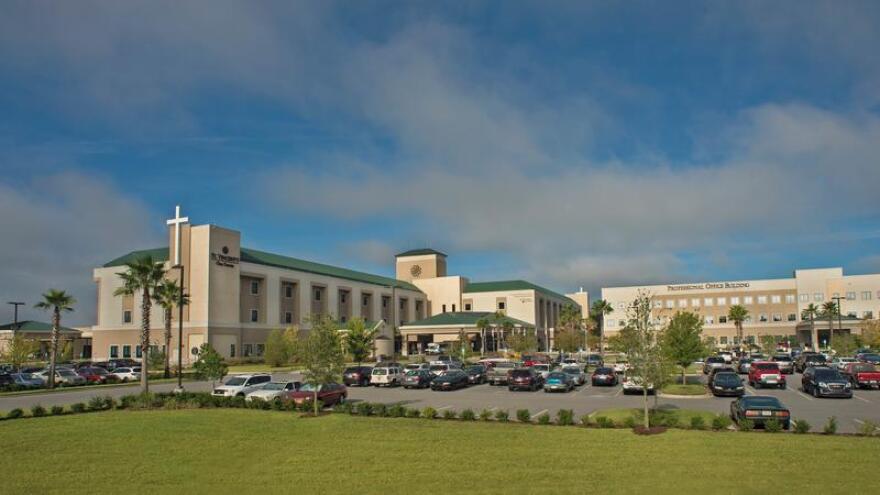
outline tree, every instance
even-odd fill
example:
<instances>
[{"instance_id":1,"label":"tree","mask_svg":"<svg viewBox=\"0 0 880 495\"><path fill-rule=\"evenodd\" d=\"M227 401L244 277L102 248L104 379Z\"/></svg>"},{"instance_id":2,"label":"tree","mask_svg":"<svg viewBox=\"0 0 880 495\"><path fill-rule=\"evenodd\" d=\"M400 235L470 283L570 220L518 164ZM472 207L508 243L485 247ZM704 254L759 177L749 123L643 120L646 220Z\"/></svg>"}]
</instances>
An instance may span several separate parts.
<instances>
[{"instance_id":1,"label":"tree","mask_svg":"<svg viewBox=\"0 0 880 495\"><path fill-rule=\"evenodd\" d=\"M151 368L157 368L161 366L166 362L166 357L167 353L160 349L155 349L150 351L146 356L149 362Z\"/></svg>"},{"instance_id":2,"label":"tree","mask_svg":"<svg viewBox=\"0 0 880 495\"><path fill-rule=\"evenodd\" d=\"M743 322L749 317L749 311L744 306L736 304L730 307L728 313L728 319L734 323L736 329L736 333L739 345L742 346L744 341L743 336Z\"/></svg>"},{"instance_id":3,"label":"tree","mask_svg":"<svg viewBox=\"0 0 880 495\"><path fill-rule=\"evenodd\" d=\"M47 384L48 388L54 388L55 382L55 372L61 325L61 316L62 312L72 312L76 301L73 297L62 290L51 289L42 295L43 300L36 304L34 308L52 311L52 326L50 350L50 362L48 379Z\"/></svg>"},{"instance_id":4,"label":"tree","mask_svg":"<svg viewBox=\"0 0 880 495\"><path fill-rule=\"evenodd\" d=\"M334 321L327 315L315 314L310 319L311 329L308 335L299 341L297 347L297 354L304 369L302 373L304 382L312 387L314 394L313 403L315 416L319 414L318 395L318 388L323 384L339 382L344 366L344 358L338 330Z\"/></svg>"},{"instance_id":5,"label":"tree","mask_svg":"<svg viewBox=\"0 0 880 495\"><path fill-rule=\"evenodd\" d=\"M605 323L605 316L613 312L613 308L610 303L603 299L599 299L592 304L590 313L597 323L597 325L599 336L599 351L604 363L604 345Z\"/></svg>"},{"instance_id":6,"label":"tree","mask_svg":"<svg viewBox=\"0 0 880 495\"><path fill-rule=\"evenodd\" d=\"M777 348L778 342L776 337L772 335L761 335L759 341L760 347L765 356L770 356L775 353Z\"/></svg>"},{"instance_id":7,"label":"tree","mask_svg":"<svg viewBox=\"0 0 880 495\"><path fill-rule=\"evenodd\" d=\"M145 355L141 362L141 392L146 394L149 390L148 378L149 374L149 354L151 342L150 337L150 314L152 306L151 294L164 279L165 273L162 262L154 261L150 255L126 263L126 271L116 274L122 279L123 285L114 291L114 296L134 296L136 292L140 291L142 295L141 306L141 347Z\"/></svg>"},{"instance_id":8,"label":"tree","mask_svg":"<svg viewBox=\"0 0 880 495\"><path fill-rule=\"evenodd\" d=\"M837 304L833 301L829 301L822 304L821 313L823 317L828 319L829 327L829 335L828 340L826 343L826 347L831 347L834 339L833 334L834 318L839 315L839 308Z\"/></svg>"},{"instance_id":9,"label":"tree","mask_svg":"<svg viewBox=\"0 0 880 495\"><path fill-rule=\"evenodd\" d=\"M210 379L212 383L212 390L216 381L226 375L228 368L222 356L214 350L210 344L205 343L200 347L199 356L193 367L196 377L200 379Z\"/></svg>"},{"instance_id":10,"label":"tree","mask_svg":"<svg viewBox=\"0 0 880 495\"><path fill-rule=\"evenodd\" d=\"M876 350L876 349L880 348L880 320L873 319L865 322L861 337L864 345Z\"/></svg>"},{"instance_id":11,"label":"tree","mask_svg":"<svg viewBox=\"0 0 880 495\"><path fill-rule=\"evenodd\" d=\"M345 343L346 351L359 365L373 352L375 339L378 334L378 328L367 328L365 320L359 317L355 317L348 321Z\"/></svg>"},{"instance_id":12,"label":"tree","mask_svg":"<svg viewBox=\"0 0 880 495\"><path fill-rule=\"evenodd\" d=\"M487 317L480 317L476 322L476 327L480 330L481 342L481 355L485 355L486 339L486 330L490 327L491 323Z\"/></svg>"},{"instance_id":13,"label":"tree","mask_svg":"<svg viewBox=\"0 0 880 495\"><path fill-rule=\"evenodd\" d=\"M524 353L537 351L538 346L538 342L535 330L533 329L529 328L515 331L511 334L508 341L511 350L520 355Z\"/></svg>"},{"instance_id":14,"label":"tree","mask_svg":"<svg viewBox=\"0 0 880 495\"><path fill-rule=\"evenodd\" d=\"M818 351L819 346L818 339L818 335L815 326L815 318L820 314L820 308L811 302L809 305L804 308L801 315L802 319L809 319L810 323L811 341L811 347L813 351Z\"/></svg>"},{"instance_id":15,"label":"tree","mask_svg":"<svg viewBox=\"0 0 880 495\"><path fill-rule=\"evenodd\" d=\"M848 334L844 335L839 335L834 339L832 348L838 356L851 356L859 347L858 342L855 336Z\"/></svg>"},{"instance_id":16,"label":"tree","mask_svg":"<svg viewBox=\"0 0 880 495\"><path fill-rule=\"evenodd\" d=\"M581 311L573 305L569 304L562 307L559 317L559 323L560 329L557 333L556 338L556 347L562 352L572 353L577 351L584 343L584 326Z\"/></svg>"},{"instance_id":17,"label":"tree","mask_svg":"<svg viewBox=\"0 0 880 495\"><path fill-rule=\"evenodd\" d=\"M180 286L176 280L164 280L155 287L153 295L154 302L163 308L164 324L164 338L165 350L162 354L164 363L159 363L164 366L164 378L170 378L170 355L172 332L173 311L175 307L185 306L189 304L189 297L183 293ZM157 365L157 361L151 361L151 366Z\"/></svg>"},{"instance_id":18,"label":"tree","mask_svg":"<svg viewBox=\"0 0 880 495\"><path fill-rule=\"evenodd\" d=\"M463 361L472 354L470 343L470 341L464 329L460 329L458 335L458 340L452 343L451 355L458 355L461 359Z\"/></svg>"},{"instance_id":19,"label":"tree","mask_svg":"<svg viewBox=\"0 0 880 495\"><path fill-rule=\"evenodd\" d=\"M1 359L10 363L16 371L20 371L21 366L32 358L33 354L37 351L39 347L36 341L31 339L27 339L20 333L16 332L11 339L7 341L6 349L0 355Z\"/></svg>"},{"instance_id":20,"label":"tree","mask_svg":"<svg viewBox=\"0 0 880 495\"><path fill-rule=\"evenodd\" d=\"M677 312L670 320L663 333L662 346L667 358L672 362L681 367L681 383L686 385L686 370L688 366L705 354L706 350L702 340L703 320L697 315L690 312Z\"/></svg>"},{"instance_id":21,"label":"tree","mask_svg":"<svg viewBox=\"0 0 880 495\"><path fill-rule=\"evenodd\" d=\"M269 334L266 339L263 357L266 363L273 367L279 367L285 364L290 360L291 350L283 331L280 329L274 329Z\"/></svg>"},{"instance_id":22,"label":"tree","mask_svg":"<svg viewBox=\"0 0 880 495\"><path fill-rule=\"evenodd\" d=\"M653 386L656 394L668 377L667 370L660 342L660 337L655 329L651 315L651 296L646 292L640 290L637 297L629 307L627 314L627 324L618 341L625 348L630 367L631 375L641 381L643 392L643 415L645 428L650 427L648 400L648 385Z\"/></svg>"}]
</instances>

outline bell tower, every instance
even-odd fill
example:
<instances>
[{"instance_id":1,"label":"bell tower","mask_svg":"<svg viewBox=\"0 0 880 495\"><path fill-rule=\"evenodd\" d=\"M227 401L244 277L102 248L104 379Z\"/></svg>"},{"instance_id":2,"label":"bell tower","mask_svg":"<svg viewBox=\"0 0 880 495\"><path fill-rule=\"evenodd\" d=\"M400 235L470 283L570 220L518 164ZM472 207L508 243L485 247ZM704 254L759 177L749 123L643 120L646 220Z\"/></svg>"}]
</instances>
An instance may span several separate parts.
<instances>
[{"instance_id":1,"label":"bell tower","mask_svg":"<svg viewBox=\"0 0 880 495\"><path fill-rule=\"evenodd\" d=\"M447 276L446 254L432 249L416 249L400 253L395 256L396 260L396 279L404 281L411 282L415 280L443 277Z\"/></svg>"}]
</instances>

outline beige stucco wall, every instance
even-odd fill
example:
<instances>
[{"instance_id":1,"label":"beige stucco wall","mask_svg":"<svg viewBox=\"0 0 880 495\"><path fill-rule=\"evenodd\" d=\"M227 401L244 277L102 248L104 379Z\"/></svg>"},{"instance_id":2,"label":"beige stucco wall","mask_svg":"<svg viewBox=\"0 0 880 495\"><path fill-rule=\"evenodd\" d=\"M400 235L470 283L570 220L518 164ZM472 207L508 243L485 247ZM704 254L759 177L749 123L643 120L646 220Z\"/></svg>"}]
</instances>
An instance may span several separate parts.
<instances>
[{"instance_id":1,"label":"beige stucco wall","mask_svg":"<svg viewBox=\"0 0 880 495\"><path fill-rule=\"evenodd\" d=\"M462 294L469 280L460 276L448 276L442 277L423 279L416 279L412 281L426 296L427 303L427 307L425 311L426 316L433 316L444 312L442 307L446 306L446 312L452 312L455 305L455 311L463 311Z\"/></svg>"}]
</instances>

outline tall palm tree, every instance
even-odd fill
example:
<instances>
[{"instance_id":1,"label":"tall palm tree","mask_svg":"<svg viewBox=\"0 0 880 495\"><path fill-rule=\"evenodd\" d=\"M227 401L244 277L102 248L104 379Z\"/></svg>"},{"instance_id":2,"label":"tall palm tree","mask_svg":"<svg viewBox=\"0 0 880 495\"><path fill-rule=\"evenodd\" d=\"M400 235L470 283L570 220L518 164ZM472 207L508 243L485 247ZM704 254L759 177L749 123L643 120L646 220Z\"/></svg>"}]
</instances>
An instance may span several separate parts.
<instances>
[{"instance_id":1,"label":"tall palm tree","mask_svg":"<svg viewBox=\"0 0 880 495\"><path fill-rule=\"evenodd\" d=\"M170 378L170 349L172 334L172 325L173 309L176 307L184 306L189 304L189 297L182 293L180 285L174 280L169 280L165 279L156 286L152 295L154 302L163 308L164 324L165 332L164 337L165 347L164 378Z\"/></svg>"},{"instance_id":2,"label":"tall palm tree","mask_svg":"<svg viewBox=\"0 0 880 495\"><path fill-rule=\"evenodd\" d=\"M734 305L729 308L728 315L728 319L734 323L736 329L739 345L743 346L743 323L749 315L749 311L742 305Z\"/></svg>"},{"instance_id":3,"label":"tall palm tree","mask_svg":"<svg viewBox=\"0 0 880 495\"><path fill-rule=\"evenodd\" d=\"M149 389L148 382L148 372L150 341L150 313L152 306L151 294L164 279L165 271L162 262L154 261L151 256L146 256L126 264L126 271L116 274L123 280L123 285L114 292L115 296L134 295L138 290L142 293L141 310L142 314L141 345L142 352L141 373L141 393L147 393Z\"/></svg>"},{"instance_id":4,"label":"tall palm tree","mask_svg":"<svg viewBox=\"0 0 880 495\"><path fill-rule=\"evenodd\" d=\"M485 354L486 340L486 331L490 324L489 319L485 317L480 317L476 322L476 327L480 330L481 338L481 356Z\"/></svg>"},{"instance_id":5,"label":"tall palm tree","mask_svg":"<svg viewBox=\"0 0 880 495\"><path fill-rule=\"evenodd\" d=\"M590 312L591 316L596 320L599 332L599 350L603 363L604 361L604 350L605 316L613 312L613 308L610 303L603 299L599 299L592 304Z\"/></svg>"},{"instance_id":6,"label":"tall palm tree","mask_svg":"<svg viewBox=\"0 0 880 495\"><path fill-rule=\"evenodd\" d=\"M839 307L836 303L832 301L827 302L823 303L821 308L822 316L828 318L829 330L829 335L827 343L827 347L830 348L832 343L833 337L833 331L834 317L838 315L839 311Z\"/></svg>"},{"instance_id":7,"label":"tall palm tree","mask_svg":"<svg viewBox=\"0 0 880 495\"><path fill-rule=\"evenodd\" d=\"M72 312L76 301L73 297L62 290L51 289L42 295L43 300L36 304L34 308L52 311L52 327L50 351L50 362L48 380L47 384L49 388L54 388L55 384L55 373L57 354L61 325L61 316L62 312Z\"/></svg>"},{"instance_id":8,"label":"tall palm tree","mask_svg":"<svg viewBox=\"0 0 880 495\"><path fill-rule=\"evenodd\" d=\"M820 314L820 308L811 302L810 304L806 306L802 312L802 319L809 319L810 323L811 339L811 345L813 352L818 351L818 335L815 326L815 318Z\"/></svg>"}]
</instances>

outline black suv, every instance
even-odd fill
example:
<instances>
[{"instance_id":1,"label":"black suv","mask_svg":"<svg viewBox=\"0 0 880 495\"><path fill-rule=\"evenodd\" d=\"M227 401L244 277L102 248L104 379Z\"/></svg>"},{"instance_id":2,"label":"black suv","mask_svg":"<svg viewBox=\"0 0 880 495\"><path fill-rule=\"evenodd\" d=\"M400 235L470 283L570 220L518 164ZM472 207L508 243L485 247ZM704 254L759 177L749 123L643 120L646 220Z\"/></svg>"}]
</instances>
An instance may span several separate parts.
<instances>
[{"instance_id":1,"label":"black suv","mask_svg":"<svg viewBox=\"0 0 880 495\"><path fill-rule=\"evenodd\" d=\"M802 378L802 388L805 393L810 393L815 397L833 397L852 398L853 394L851 382L838 371L834 369L826 367L808 367L804 372Z\"/></svg>"},{"instance_id":2,"label":"black suv","mask_svg":"<svg viewBox=\"0 0 880 495\"><path fill-rule=\"evenodd\" d=\"M827 361L824 355L814 352L803 352L797 359L795 363L795 371L802 373L808 368L812 366L824 366L827 362Z\"/></svg>"},{"instance_id":3,"label":"black suv","mask_svg":"<svg viewBox=\"0 0 880 495\"><path fill-rule=\"evenodd\" d=\"M724 366L712 368L709 372L707 380L707 385L711 390L714 385L714 382L717 375L721 373L730 373L737 374L736 370L730 366Z\"/></svg>"},{"instance_id":4,"label":"black suv","mask_svg":"<svg viewBox=\"0 0 880 495\"><path fill-rule=\"evenodd\" d=\"M372 368L368 366L357 366L346 368L343 373L343 381L345 386L369 386Z\"/></svg>"},{"instance_id":5,"label":"black suv","mask_svg":"<svg viewBox=\"0 0 880 495\"><path fill-rule=\"evenodd\" d=\"M529 368L519 368L511 371L509 376L508 384L508 388L510 391L523 390L535 391L541 389L543 386L544 381L542 375Z\"/></svg>"}]
</instances>

